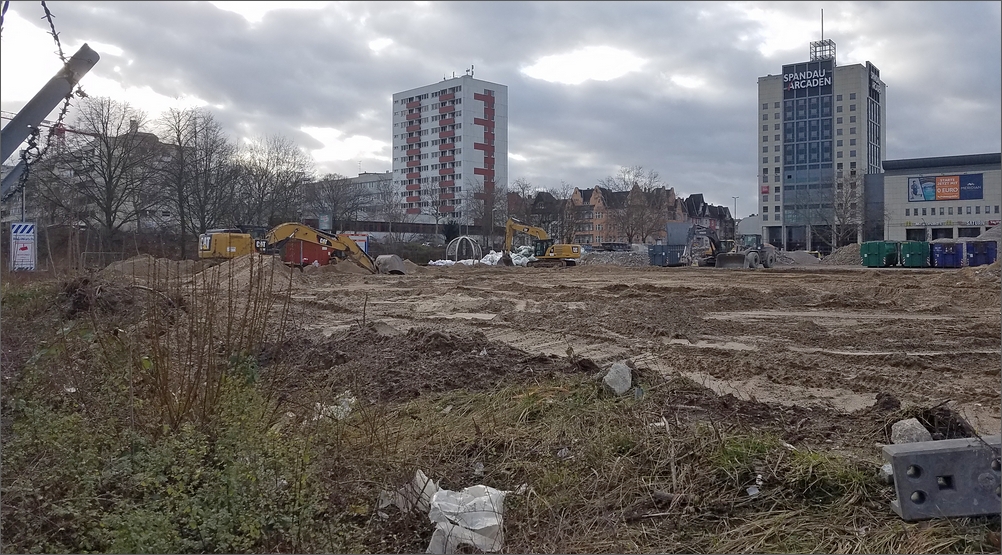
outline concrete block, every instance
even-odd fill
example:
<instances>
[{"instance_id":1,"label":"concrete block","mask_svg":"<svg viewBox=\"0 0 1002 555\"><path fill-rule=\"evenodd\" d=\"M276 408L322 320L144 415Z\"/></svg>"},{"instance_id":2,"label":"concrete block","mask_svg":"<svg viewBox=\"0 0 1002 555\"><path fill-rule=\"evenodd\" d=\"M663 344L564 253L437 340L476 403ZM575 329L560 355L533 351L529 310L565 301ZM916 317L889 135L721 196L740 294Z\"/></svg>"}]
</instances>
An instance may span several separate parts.
<instances>
[{"instance_id":1,"label":"concrete block","mask_svg":"<svg viewBox=\"0 0 1002 555\"><path fill-rule=\"evenodd\" d=\"M930 441L933 440L931 433L915 418L905 419L892 424L891 435L891 442L895 444Z\"/></svg>"},{"instance_id":2,"label":"concrete block","mask_svg":"<svg viewBox=\"0 0 1002 555\"><path fill-rule=\"evenodd\" d=\"M603 382L607 388L617 395L621 395L627 392L632 387L632 370L626 361L619 361L612 365L603 378Z\"/></svg>"},{"instance_id":3,"label":"concrete block","mask_svg":"<svg viewBox=\"0 0 1002 555\"><path fill-rule=\"evenodd\" d=\"M996 515L1002 513L1002 461L999 454L1002 449L1002 435L973 438L921 442L888 445L883 448L884 459L891 464L896 497L890 507L904 520L911 521L939 518Z\"/></svg>"}]
</instances>

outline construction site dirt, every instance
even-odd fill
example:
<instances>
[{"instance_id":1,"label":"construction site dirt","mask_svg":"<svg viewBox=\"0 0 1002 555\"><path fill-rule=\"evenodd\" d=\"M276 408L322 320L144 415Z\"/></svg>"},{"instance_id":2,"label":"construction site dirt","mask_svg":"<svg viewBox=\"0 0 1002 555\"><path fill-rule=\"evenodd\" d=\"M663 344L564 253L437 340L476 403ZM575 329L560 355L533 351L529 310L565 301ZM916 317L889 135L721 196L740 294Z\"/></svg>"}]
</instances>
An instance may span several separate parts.
<instances>
[{"instance_id":1,"label":"construction site dirt","mask_svg":"<svg viewBox=\"0 0 1002 555\"><path fill-rule=\"evenodd\" d=\"M998 432L1000 425L1000 291L998 274L989 268L923 270L811 266L738 271L707 268L632 268L593 265L557 270L481 266L425 267L408 276L306 275L292 299L306 341L325 352L359 349L356 364L374 363L373 378L388 368L387 361L406 353L411 375L383 384L402 396L481 382L479 372L504 379L498 360L513 363L512 373L524 373L522 366L537 365L542 372L556 364L550 357L566 357L569 351L602 367L622 358L660 374L685 376L721 395L773 405L824 409L848 417L875 404L878 394L890 394L906 404L935 406L946 401L983 433ZM437 375L422 376L420 360L462 355L449 369L436 363ZM363 321L378 323L407 341L370 332L363 336L355 327Z\"/></svg>"}]
</instances>

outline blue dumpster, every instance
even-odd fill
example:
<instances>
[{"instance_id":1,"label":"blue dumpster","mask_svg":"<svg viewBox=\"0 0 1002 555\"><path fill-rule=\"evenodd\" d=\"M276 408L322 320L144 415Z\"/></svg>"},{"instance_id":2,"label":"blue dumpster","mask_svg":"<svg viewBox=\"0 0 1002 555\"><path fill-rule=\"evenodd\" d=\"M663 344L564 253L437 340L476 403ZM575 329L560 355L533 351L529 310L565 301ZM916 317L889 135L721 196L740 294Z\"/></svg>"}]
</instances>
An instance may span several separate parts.
<instances>
[{"instance_id":1,"label":"blue dumpster","mask_svg":"<svg viewBox=\"0 0 1002 555\"><path fill-rule=\"evenodd\" d=\"M992 264L997 258L997 241L971 241L967 243L967 258L968 266L978 266Z\"/></svg>"},{"instance_id":2,"label":"blue dumpster","mask_svg":"<svg viewBox=\"0 0 1002 555\"><path fill-rule=\"evenodd\" d=\"M942 268L960 268L963 264L963 243L947 242L931 244L931 252L932 266Z\"/></svg>"},{"instance_id":3,"label":"blue dumpster","mask_svg":"<svg viewBox=\"0 0 1002 555\"><path fill-rule=\"evenodd\" d=\"M664 267L681 266L680 259L685 249L685 245L649 245L648 248L649 257L651 265Z\"/></svg>"}]
</instances>

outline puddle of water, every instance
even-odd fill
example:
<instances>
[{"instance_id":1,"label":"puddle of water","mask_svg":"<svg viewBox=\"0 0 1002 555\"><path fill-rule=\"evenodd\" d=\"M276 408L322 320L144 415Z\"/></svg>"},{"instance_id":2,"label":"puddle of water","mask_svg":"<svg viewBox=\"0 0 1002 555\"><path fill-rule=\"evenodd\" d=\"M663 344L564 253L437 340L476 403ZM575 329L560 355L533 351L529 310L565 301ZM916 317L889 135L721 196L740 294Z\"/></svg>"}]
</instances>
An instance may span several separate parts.
<instances>
[{"instance_id":1,"label":"puddle of water","mask_svg":"<svg viewBox=\"0 0 1002 555\"><path fill-rule=\"evenodd\" d=\"M875 395L862 395L841 389L816 388L775 384L762 377L754 377L747 380L721 380L707 374L698 372L680 372L686 377L710 389L719 395L731 394L743 400L756 400L760 402L790 406L825 406L848 412L853 412L872 406L875 402Z\"/></svg>"},{"instance_id":2,"label":"puddle of water","mask_svg":"<svg viewBox=\"0 0 1002 555\"><path fill-rule=\"evenodd\" d=\"M695 343L691 343L688 339L675 339L665 340L666 344L690 346L700 348L709 348L730 350L747 351L757 350L757 347L743 343L730 341L721 343L717 342L712 342L704 340L699 340Z\"/></svg>"},{"instance_id":3,"label":"puddle of water","mask_svg":"<svg viewBox=\"0 0 1002 555\"><path fill-rule=\"evenodd\" d=\"M936 356L960 354L997 354L1001 351L997 349L966 349L946 351L871 351L828 349L806 347L788 346L787 349L794 352L811 353L819 353L852 356L871 356L898 355L902 354L908 356Z\"/></svg>"},{"instance_id":4,"label":"puddle of water","mask_svg":"<svg viewBox=\"0 0 1002 555\"><path fill-rule=\"evenodd\" d=\"M794 318L831 319L853 319L870 320L874 319L887 320L950 320L950 317L933 315L893 313L888 312L876 313L867 313L844 311L835 312L823 311L761 311L709 312L704 317L709 319L728 320L736 318L751 319L767 319L796 317Z\"/></svg>"},{"instance_id":5,"label":"puddle of water","mask_svg":"<svg viewBox=\"0 0 1002 555\"><path fill-rule=\"evenodd\" d=\"M456 312L458 313L442 314L443 313L428 315L424 318L462 319L471 320L481 320L488 321L493 319L498 315L489 313L478 313Z\"/></svg>"}]
</instances>

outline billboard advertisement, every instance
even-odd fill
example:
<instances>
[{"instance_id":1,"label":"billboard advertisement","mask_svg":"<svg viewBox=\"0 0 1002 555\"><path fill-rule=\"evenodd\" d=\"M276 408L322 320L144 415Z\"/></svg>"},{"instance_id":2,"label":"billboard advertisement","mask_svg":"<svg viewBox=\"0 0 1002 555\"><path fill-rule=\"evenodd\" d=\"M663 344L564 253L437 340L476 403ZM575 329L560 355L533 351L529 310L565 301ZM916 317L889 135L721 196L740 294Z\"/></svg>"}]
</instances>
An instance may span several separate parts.
<instances>
[{"instance_id":1,"label":"billboard advertisement","mask_svg":"<svg viewBox=\"0 0 1002 555\"><path fill-rule=\"evenodd\" d=\"M926 177L909 177L907 181L908 185L908 202L959 200L979 200L983 198L983 174L968 174L966 175L932 176Z\"/></svg>"}]
</instances>

